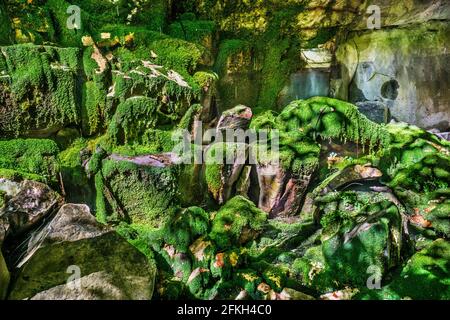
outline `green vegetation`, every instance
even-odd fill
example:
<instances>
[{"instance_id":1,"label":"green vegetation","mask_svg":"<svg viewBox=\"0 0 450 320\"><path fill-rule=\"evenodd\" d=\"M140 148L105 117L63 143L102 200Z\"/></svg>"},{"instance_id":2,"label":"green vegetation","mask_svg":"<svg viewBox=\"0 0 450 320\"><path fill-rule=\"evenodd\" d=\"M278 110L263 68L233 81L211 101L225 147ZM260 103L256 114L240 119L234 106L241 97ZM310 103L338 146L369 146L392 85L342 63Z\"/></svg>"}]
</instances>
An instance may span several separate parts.
<instances>
[{"instance_id":1,"label":"green vegetation","mask_svg":"<svg viewBox=\"0 0 450 320\"><path fill-rule=\"evenodd\" d=\"M66 125L79 123L76 90L76 76L78 68L79 50L71 48L42 47L26 44L0 48L5 58L4 69L10 80L1 84L2 96L4 100L0 101L0 132L4 135L19 135L34 130L47 132Z\"/></svg>"},{"instance_id":2,"label":"green vegetation","mask_svg":"<svg viewBox=\"0 0 450 320\"><path fill-rule=\"evenodd\" d=\"M0 176L5 176L9 178L14 177L23 177L29 179L41 181L49 183L53 185L58 181L58 174L60 167L58 159L59 148L56 143L50 140L42 139L14 139L6 141L0 140Z\"/></svg>"}]
</instances>

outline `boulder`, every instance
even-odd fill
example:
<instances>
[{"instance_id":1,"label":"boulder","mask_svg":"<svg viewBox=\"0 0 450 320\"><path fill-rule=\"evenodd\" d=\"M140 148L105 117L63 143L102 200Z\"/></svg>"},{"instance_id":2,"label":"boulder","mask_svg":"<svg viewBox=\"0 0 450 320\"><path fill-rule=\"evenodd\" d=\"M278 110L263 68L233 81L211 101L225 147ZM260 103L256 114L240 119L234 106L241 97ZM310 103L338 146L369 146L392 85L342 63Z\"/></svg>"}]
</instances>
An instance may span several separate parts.
<instances>
[{"instance_id":1,"label":"boulder","mask_svg":"<svg viewBox=\"0 0 450 320\"><path fill-rule=\"evenodd\" d=\"M28 249L24 258L18 265L20 269L8 299L22 299L123 299L127 300L142 299L151 300L156 271L155 265L114 231L109 228L98 223L90 213L89 209L86 205L66 204L46 226L32 234L28 243Z\"/></svg>"},{"instance_id":2,"label":"boulder","mask_svg":"<svg viewBox=\"0 0 450 320\"><path fill-rule=\"evenodd\" d=\"M0 300L1 300L5 299L8 291L8 288L10 280L10 275L1 250L0 251Z\"/></svg>"},{"instance_id":3,"label":"boulder","mask_svg":"<svg viewBox=\"0 0 450 320\"><path fill-rule=\"evenodd\" d=\"M10 46L1 47L0 64L0 74L4 74L0 80L0 133L11 136L24 135L39 137L49 136L67 125L79 123L77 93L77 76L79 69L80 52L78 48L62 48L29 44L22 44Z\"/></svg>"},{"instance_id":4,"label":"boulder","mask_svg":"<svg viewBox=\"0 0 450 320\"><path fill-rule=\"evenodd\" d=\"M269 214L269 218L284 217L296 215L301 208L302 202L314 171L316 167L305 168L299 172L295 172L290 168L286 168L282 163L270 161L260 161L256 166L256 171L259 187L259 194L258 207Z\"/></svg>"},{"instance_id":5,"label":"boulder","mask_svg":"<svg viewBox=\"0 0 450 320\"><path fill-rule=\"evenodd\" d=\"M366 101L362 102L357 102L356 105L359 111L363 114L370 120L380 124L385 123L389 123L391 119L390 118L390 112L388 107L384 104L380 102L376 101Z\"/></svg>"},{"instance_id":6,"label":"boulder","mask_svg":"<svg viewBox=\"0 0 450 320\"><path fill-rule=\"evenodd\" d=\"M25 180L19 184L10 180L0 179L0 189L7 190L6 195L12 196L3 209L0 209L0 244L8 236L13 236L18 235L28 230L36 225L58 208L61 198L58 194L45 184L38 182L29 180Z\"/></svg>"},{"instance_id":7,"label":"boulder","mask_svg":"<svg viewBox=\"0 0 450 320\"><path fill-rule=\"evenodd\" d=\"M218 122L217 129L218 131L231 130L241 129L245 131L249 126L250 122L252 118L252 109L243 105L238 105L238 106L223 112Z\"/></svg>"},{"instance_id":8,"label":"boulder","mask_svg":"<svg viewBox=\"0 0 450 320\"><path fill-rule=\"evenodd\" d=\"M408 251L407 235L404 228L403 215L404 209L393 202L389 194L368 192L357 192L349 191L340 193L330 193L316 200L322 216L319 223L322 225L320 245L308 248L301 258L296 259L293 264L293 272L298 275L304 285L311 287L322 292L339 290L345 288L366 287L369 280L382 279L393 268L400 265L402 253Z\"/></svg>"},{"instance_id":9,"label":"boulder","mask_svg":"<svg viewBox=\"0 0 450 320\"><path fill-rule=\"evenodd\" d=\"M213 219L211 231L209 236L216 244L219 250L227 249L233 246L240 246L255 238L258 234L262 232L264 224L267 219L267 214L258 208L249 200L241 196L236 196L228 201L217 213Z\"/></svg>"},{"instance_id":10,"label":"boulder","mask_svg":"<svg viewBox=\"0 0 450 320\"><path fill-rule=\"evenodd\" d=\"M446 300L450 299L450 284L448 280L450 279L450 244L448 240L438 239L431 243L424 249L414 254L408 261L399 274L394 277L394 279L380 290L363 290L357 299L366 299L397 300L401 299L428 300Z\"/></svg>"},{"instance_id":11,"label":"boulder","mask_svg":"<svg viewBox=\"0 0 450 320\"><path fill-rule=\"evenodd\" d=\"M112 210L107 210L104 214L108 216L107 219L113 221L128 221L134 223L143 223L153 227L159 227L166 221L173 212L174 205L179 200L177 187L178 175L178 167L175 163L176 155L170 154L152 155L147 155L135 157L125 157L117 155L113 155L103 161L101 173L97 174L96 179L99 177L104 181L101 186L99 180L97 186L97 201L104 201Z\"/></svg>"},{"instance_id":12,"label":"boulder","mask_svg":"<svg viewBox=\"0 0 450 320\"><path fill-rule=\"evenodd\" d=\"M219 204L225 203L232 195L235 186L238 181L246 162L247 156L248 145L243 143L215 143L210 145L206 151L206 160L205 177L209 192L214 200Z\"/></svg>"}]
</instances>

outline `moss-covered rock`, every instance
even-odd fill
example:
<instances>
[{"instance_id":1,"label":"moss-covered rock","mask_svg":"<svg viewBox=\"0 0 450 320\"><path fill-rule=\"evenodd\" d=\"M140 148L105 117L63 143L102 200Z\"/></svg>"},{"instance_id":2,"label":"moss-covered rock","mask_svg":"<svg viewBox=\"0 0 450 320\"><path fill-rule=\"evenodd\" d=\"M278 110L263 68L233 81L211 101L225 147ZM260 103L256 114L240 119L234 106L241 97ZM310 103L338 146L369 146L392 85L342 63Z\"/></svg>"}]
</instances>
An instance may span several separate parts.
<instances>
[{"instance_id":1,"label":"moss-covered rock","mask_svg":"<svg viewBox=\"0 0 450 320\"><path fill-rule=\"evenodd\" d=\"M45 139L13 139L11 140L4 140L0 141L0 176L7 178L24 178L55 184L58 180L58 175L60 168L58 157L59 149L57 145L54 141Z\"/></svg>"},{"instance_id":2,"label":"moss-covered rock","mask_svg":"<svg viewBox=\"0 0 450 320\"><path fill-rule=\"evenodd\" d=\"M72 48L62 48L26 44L20 45L1 47L0 66L0 72L4 72L0 85L0 112L1 116L0 125L0 133L11 136L24 135L48 135L60 129L66 125L79 123L79 107L77 95L78 90L77 81L80 53L78 49Z\"/></svg>"},{"instance_id":3,"label":"moss-covered rock","mask_svg":"<svg viewBox=\"0 0 450 320\"><path fill-rule=\"evenodd\" d=\"M213 219L211 232L209 236L215 241L219 249L226 249L232 246L240 246L254 239L262 229L263 226L267 218L267 214L260 210L249 200L240 196L236 196L227 202L216 214Z\"/></svg>"},{"instance_id":4,"label":"moss-covered rock","mask_svg":"<svg viewBox=\"0 0 450 320\"><path fill-rule=\"evenodd\" d=\"M365 290L356 298L363 299L402 299L427 300L431 299L436 300L448 300L450 296L450 259L449 254L450 250L450 246L449 242L443 239L438 239L431 244L426 248L413 255L406 265L394 279L380 290Z\"/></svg>"},{"instance_id":5,"label":"moss-covered rock","mask_svg":"<svg viewBox=\"0 0 450 320\"><path fill-rule=\"evenodd\" d=\"M161 167L156 167L141 165L128 161L108 159L103 162L101 173L104 178L103 191L98 183L97 197L105 197L112 209L110 219L116 220L120 220L143 224L154 227L161 227L174 213L175 207L178 202L178 193L176 188L177 174L177 170L176 166Z\"/></svg>"}]
</instances>

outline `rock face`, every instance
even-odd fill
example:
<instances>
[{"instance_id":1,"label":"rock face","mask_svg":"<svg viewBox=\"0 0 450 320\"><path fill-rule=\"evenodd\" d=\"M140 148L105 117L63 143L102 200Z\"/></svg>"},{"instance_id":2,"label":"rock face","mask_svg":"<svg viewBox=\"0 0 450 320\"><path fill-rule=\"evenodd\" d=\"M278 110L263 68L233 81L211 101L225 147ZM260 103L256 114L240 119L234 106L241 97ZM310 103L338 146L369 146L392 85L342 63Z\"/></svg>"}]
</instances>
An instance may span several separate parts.
<instances>
[{"instance_id":1,"label":"rock face","mask_svg":"<svg viewBox=\"0 0 450 320\"><path fill-rule=\"evenodd\" d=\"M382 103L386 105L395 119L417 125L424 128L437 128L445 131L450 125L448 121L450 117L448 106L450 102L450 97L447 89L449 85L448 66L450 62L448 48L450 30L447 22L436 22L404 28L384 29L367 32L360 35L355 34L346 42L338 45L336 56L341 68L340 74L343 85L342 90L335 90L336 97L354 102L361 102ZM349 88L347 93L345 88Z\"/></svg>"},{"instance_id":2,"label":"rock face","mask_svg":"<svg viewBox=\"0 0 450 320\"><path fill-rule=\"evenodd\" d=\"M35 181L26 180L18 184L11 181L2 179L0 183L4 188L9 190L7 194L13 197L6 203L4 208L0 210L0 243L9 235L14 236L26 231L41 221L50 214L57 208L60 201L60 196L46 185Z\"/></svg>"},{"instance_id":3,"label":"rock face","mask_svg":"<svg viewBox=\"0 0 450 320\"><path fill-rule=\"evenodd\" d=\"M152 295L154 279L156 273L155 266L148 262L147 258L124 239L110 229L97 223L86 205L78 205L68 204L63 206L53 220L41 230L33 234L28 244L28 255L18 264L21 268L18 277L13 286L9 299L132 299L150 299ZM79 271L79 283L76 276Z\"/></svg>"},{"instance_id":4,"label":"rock face","mask_svg":"<svg viewBox=\"0 0 450 320\"><path fill-rule=\"evenodd\" d=\"M258 207L266 212L268 212L271 218L292 216L299 212L304 195L311 179L314 169L301 176L294 175L291 170L283 168L281 164L274 165L270 163L259 163L256 168L259 186L259 198Z\"/></svg>"}]
</instances>

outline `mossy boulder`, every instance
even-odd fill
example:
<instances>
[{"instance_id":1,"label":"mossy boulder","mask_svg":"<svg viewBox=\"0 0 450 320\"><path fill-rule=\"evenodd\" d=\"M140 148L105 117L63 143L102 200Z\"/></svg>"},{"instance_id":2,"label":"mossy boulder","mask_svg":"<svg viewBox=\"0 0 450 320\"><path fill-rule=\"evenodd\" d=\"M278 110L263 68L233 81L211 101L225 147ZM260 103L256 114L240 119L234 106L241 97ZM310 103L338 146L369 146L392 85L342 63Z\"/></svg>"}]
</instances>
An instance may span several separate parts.
<instances>
[{"instance_id":1,"label":"mossy boulder","mask_svg":"<svg viewBox=\"0 0 450 320\"><path fill-rule=\"evenodd\" d=\"M213 219L211 231L209 235L211 239L215 241L219 249L226 249L232 246L240 246L254 239L262 230L263 226L267 219L267 214L258 208L249 200L241 196L236 196L228 201L216 214Z\"/></svg>"},{"instance_id":2,"label":"mossy boulder","mask_svg":"<svg viewBox=\"0 0 450 320\"><path fill-rule=\"evenodd\" d=\"M232 195L233 187L237 182L246 162L248 155L248 145L244 143L226 142L218 142L210 145L205 152L206 157L205 174L205 178L208 189L213 199L219 204L225 203Z\"/></svg>"},{"instance_id":3,"label":"mossy boulder","mask_svg":"<svg viewBox=\"0 0 450 320\"><path fill-rule=\"evenodd\" d=\"M405 205L410 216L415 219L419 218L429 222L429 226L440 234L448 236L450 231L449 215L444 213L448 205L447 201L449 189L450 165L450 144L446 141L417 127L405 124L389 124L387 128L392 137L392 142L390 147L384 150L379 160L380 168L385 174L383 181L392 188L394 192Z\"/></svg>"},{"instance_id":4,"label":"mossy boulder","mask_svg":"<svg viewBox=\"0 0 450 320\"><path fill-rule=\"evenodd\" d=\"M356 298L363 299L381 299L386 300L390 299L439 300L448 300L450 297L450 255L450 245L448 241L443 239L438 239L422 250L412 256L399 274L397 274L391 282L383 286L381 290L365 290Z\"/></svg>"},{"instance_id":5,"label":"mossy boulder","mask_svg":"<svg viewBox=\"0 0 450 320\"><path fill-rule=\"evenodd\" d=\"M122 159L116 160L110 158L103 161L101 173L104 181L102 184L96 184L97 188L97 197L104 198L113 212L108 211L109 219L126 221L136 223L145 224L149 226L158 227L162 226L174 213L175 207L178 202L178 192L176 187L178 170L176 165L169 165L165 167L154 166L136 163L131 159Z\"/></svg>"},{"instance_id":6,"label":"mossy boulder","mask_svg":"<svg viewBox=\"0 0 450 320\"><path fill-rule=\"evenodd\" d=\"M407 242L404 241L402 214L403 210L390 201L388 196L380 194L345 192L329 194L319 199L321 211L325 213L320 221L323 227L321 238L321 245L308 249L303 257L294 262L295 269L301 276L302 282L319 290L336 290L346 286L353 287L365 286L370 276L375 274L377 279L385 275L394 267L400 265L402 257L402 252L406 252Z\"/></svg>"},{"instance_id":7,"label":"mossy boulder","mask_svg":"<svg viewBox=\"0 0 450 320\"><path fill-rule=\"evenodd\" d=\"M0 133L11 136L24 135L35 135L44 136L55 132L68 124L79 124L79 108L77 95L78 91L77 79L79 68L80 51L75 48L61 48L46 46L38 46L29 44L1 47L0 70L4 74L1 78L0 85L0 112L1 116L0 125Z\"/></svg>"}]
</instances>

